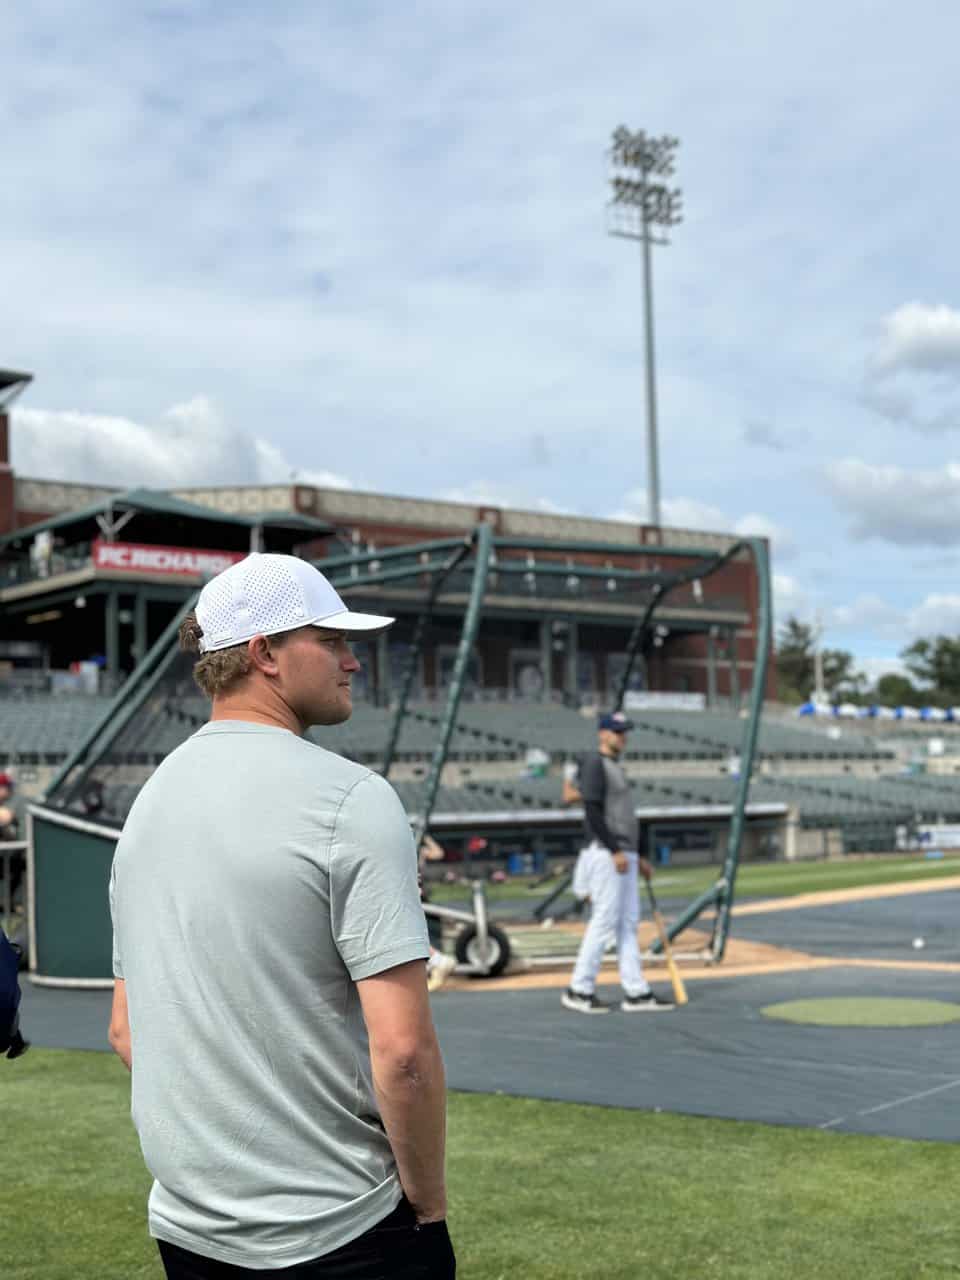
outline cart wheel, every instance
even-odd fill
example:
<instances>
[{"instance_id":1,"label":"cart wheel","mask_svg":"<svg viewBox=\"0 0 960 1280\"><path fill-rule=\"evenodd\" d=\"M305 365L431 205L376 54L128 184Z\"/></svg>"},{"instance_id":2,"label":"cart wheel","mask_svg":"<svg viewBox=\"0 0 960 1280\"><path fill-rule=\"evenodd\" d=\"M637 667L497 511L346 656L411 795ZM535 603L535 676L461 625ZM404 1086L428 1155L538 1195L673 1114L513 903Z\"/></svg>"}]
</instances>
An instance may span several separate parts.
<instances>
[{"instance_id":1,"label":"cart wheel","mask_svg":"<svg viewBox=\"0 0 960 1280\"><path fill-rule=\"evenodd\" d=\"M455 954L460 963L470 965L475 972L476 976L493 977L500 975L506 968L510 961L511 949L507 934L500 927L490 924L487 929L487 946L483 954L475 925L468 925L458 934L455 944Z\"/></svg>"}]
</instances>

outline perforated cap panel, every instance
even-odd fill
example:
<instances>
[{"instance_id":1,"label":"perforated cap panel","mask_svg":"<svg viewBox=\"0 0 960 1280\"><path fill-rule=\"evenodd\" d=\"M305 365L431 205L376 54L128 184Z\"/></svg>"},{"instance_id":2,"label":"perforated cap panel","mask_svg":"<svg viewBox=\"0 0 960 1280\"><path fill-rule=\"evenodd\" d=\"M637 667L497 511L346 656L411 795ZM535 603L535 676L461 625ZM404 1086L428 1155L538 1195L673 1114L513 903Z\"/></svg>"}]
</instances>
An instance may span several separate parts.
<instances>
[{"instance_id":1,"label":"perforated cap panel","mask_svg":"<svg viewBox=\"0 0 960 1280\"><path fill-rule=\"evenodd\" d=\"M255 553L216 576L202 588L196 609L197 619L203 632L201 651L206 653L241 643L258 634L276 634L311 624L325 624L340 630L369 632L383 629L393 622L392 618L351 612L323 574L308 562L292 556L263 553Z\"/></svg>"}]
</instances>

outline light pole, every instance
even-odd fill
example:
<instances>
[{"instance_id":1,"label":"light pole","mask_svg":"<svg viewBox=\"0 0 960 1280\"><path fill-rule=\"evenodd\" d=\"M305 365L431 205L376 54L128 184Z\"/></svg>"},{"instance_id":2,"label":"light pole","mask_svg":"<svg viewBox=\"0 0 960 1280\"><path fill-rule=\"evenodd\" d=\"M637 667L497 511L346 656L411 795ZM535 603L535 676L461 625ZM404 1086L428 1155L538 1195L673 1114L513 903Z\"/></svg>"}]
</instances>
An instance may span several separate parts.
<instances>
[{"instance_id":1,"label":"light pole","mask_svg":"<svg viewBox=\"0 0 960 1280\"><path fill-rule=\"evenodd\" d=\"M818 609L813 629L814 661L814 689L812 697L817 706L826 703L826 694L824 686L823 653L822 642L824 630L822 611Z\"/></svg>"},{"instance_id":2,"label":"light pole","mask_svg":"<svg viewBox=\"0 0 960 1280\"><path fill-rule=\"evenodd\" d=\"M657 527L661 525L652 282L651 243L669 244L665 235L654 236L652 227L670 228L682 220L682 195L679 188L669 188L662 180L671 177L674 171L674 155L680 140L668 135L653 139L642 131L632 132L622 125L613 132L610 156L612 198L608 203L608 232L613 235L641 241L643 251L648 485L650 523Z\"/></svg>"}]
</instances>

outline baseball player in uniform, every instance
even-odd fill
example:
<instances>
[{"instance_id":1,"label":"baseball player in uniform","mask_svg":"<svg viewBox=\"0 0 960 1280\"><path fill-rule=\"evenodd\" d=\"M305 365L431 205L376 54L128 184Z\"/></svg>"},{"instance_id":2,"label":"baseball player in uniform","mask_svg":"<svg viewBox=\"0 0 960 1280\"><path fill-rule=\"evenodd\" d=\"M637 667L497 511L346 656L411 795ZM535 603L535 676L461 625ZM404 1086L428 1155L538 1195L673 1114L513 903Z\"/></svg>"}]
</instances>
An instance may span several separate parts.
<instances>
[{"instance_id":1,"label":"baseball player in uniform","mask_svg":"<svg viewBox=\"0 0 960 1280\"><path fill-rule=\"evenodd\" d=\"M638 826L628 780L620 761L632 723L619 711L601 716L598 725L599 750L584 757L580 767L578 787L583 800L587 843L578 860L575 889L591 899L591 918L579 949L570 985L561 998L566 1009L589 1014L610 1012L611 1005L597 998L595 988L607 940L612 934L616 940L619 974L624 995L619 1007L625 1012L673 1010L674 1004L658 997L644 977L637 936L639 917L638 873L649 879L653 872L648 860L637 852Z\"/></svg>"}]
</instances>

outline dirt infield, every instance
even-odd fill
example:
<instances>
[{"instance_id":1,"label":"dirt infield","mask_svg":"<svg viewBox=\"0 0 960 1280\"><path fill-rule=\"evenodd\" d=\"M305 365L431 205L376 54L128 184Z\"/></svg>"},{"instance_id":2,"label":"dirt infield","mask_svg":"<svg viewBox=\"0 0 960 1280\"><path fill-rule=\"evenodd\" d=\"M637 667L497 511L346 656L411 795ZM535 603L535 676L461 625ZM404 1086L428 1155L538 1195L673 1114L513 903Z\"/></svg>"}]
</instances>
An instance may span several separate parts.
<instances>
[{"instance_id":1,"label":"dirt infield","mask_svg":"<svg viewBox=\"0 0 960 1280\"><path fill-rule=\"evenodd\" d=\"M936 961L867 959L842 956L824 956L730 936L723 960L719 965L706 957L711 935L702 929L688 928L674 941L674 957L681 963L684 982L830 968L840 965L863 968L960 973L960 964ZM935 881L918 881L809 893L786 898L746 903L733 907L733 917L786 912L801 909L960 889L960 875ZM564 987L568 979L573 957L563 957L553 966L528 972L511 972L498 979L452 978L447 985L450 989L488 992ZM668 980L664 957L647 953L657 934L653 923L645 921L639 927L640 948L645 952L644 967L655 981ZM579 922L562 922L552 928L568 940L582 935L585 925ZM606 959L599 980L601 985L617 983L615 957ZM706 912L701 919L711 920L713 912Z\"/></svg>"}]
</instances>

